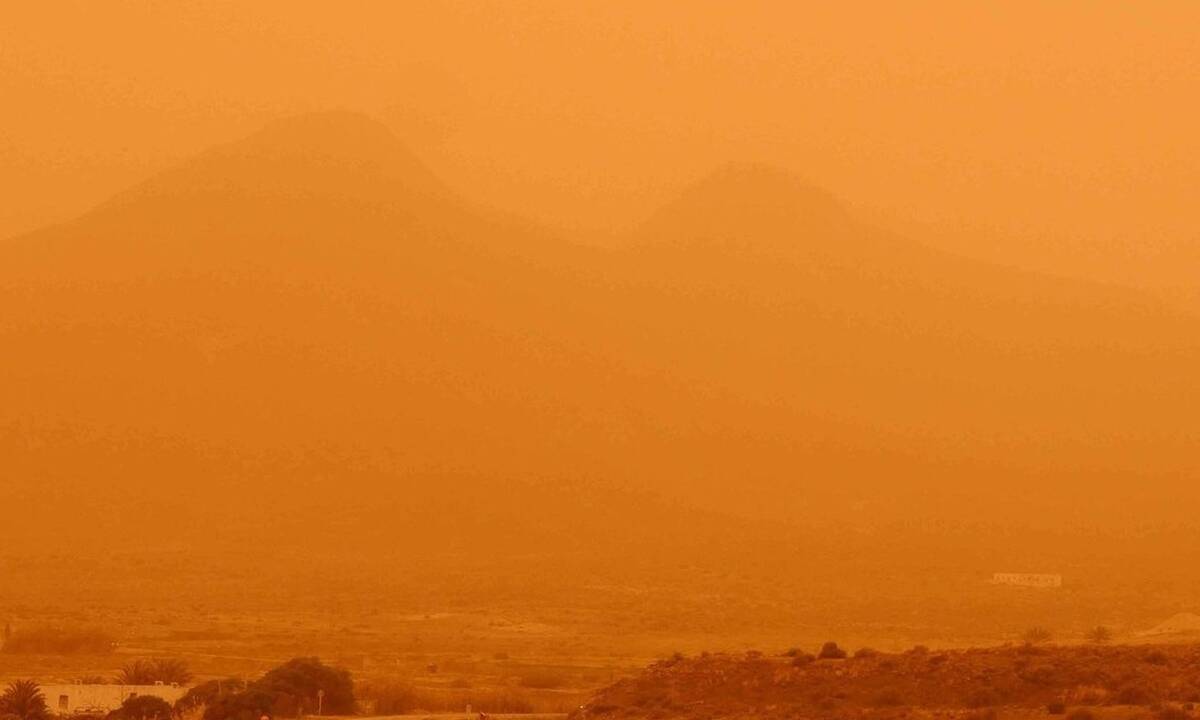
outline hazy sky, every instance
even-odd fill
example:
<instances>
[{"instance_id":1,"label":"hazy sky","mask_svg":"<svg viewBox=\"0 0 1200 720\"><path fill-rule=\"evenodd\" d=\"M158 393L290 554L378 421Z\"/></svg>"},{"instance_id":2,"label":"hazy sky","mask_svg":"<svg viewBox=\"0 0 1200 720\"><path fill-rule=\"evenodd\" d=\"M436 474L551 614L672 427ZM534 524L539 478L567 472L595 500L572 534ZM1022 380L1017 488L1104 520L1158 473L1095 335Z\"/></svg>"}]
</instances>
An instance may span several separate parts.
<instances>
[{"instance_id":1,"label":"hazy sky","mask_svg":"<svg viewBox=\"0 0 1200 720\"><path fill-rule=\"evenodd\" d=\"M1195 202L1200 166L1200 4L1192 2L794 3L776 2L528 1L270 2L11 2L0 20L0 236L71 217L110 194L208 145L238 138L279 116L326 108L361 110L384 121L448 181L477 199L600 241L636 222L689 181L728 159L767 160L787 167L886 222L972 254L1036 268L1152 286L1187 286L1200 268L1200 203Z\"/></svg>"}]
</instances>

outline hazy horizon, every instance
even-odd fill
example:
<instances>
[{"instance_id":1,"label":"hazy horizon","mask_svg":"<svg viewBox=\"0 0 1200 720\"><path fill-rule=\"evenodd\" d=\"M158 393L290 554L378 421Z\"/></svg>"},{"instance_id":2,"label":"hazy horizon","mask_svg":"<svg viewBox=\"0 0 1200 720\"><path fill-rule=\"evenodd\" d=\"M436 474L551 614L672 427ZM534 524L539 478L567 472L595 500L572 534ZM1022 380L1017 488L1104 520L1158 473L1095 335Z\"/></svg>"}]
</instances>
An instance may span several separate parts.
<instances>
[{"instance_id":1,"label":"hazy horizon","mask_svg":"<svg viewBox=\"0 0 1200 720\"><path fill-rule=\"evenodd\" d=\"M1136 642L1199 609L1200 414L1200 176L1200 4L913 2L902 7L633 2L256 3L105 4L57 1L10 8L0 46L0 166L0 622L28 628L100 627L118 655L188 656L202 678L254 675L295 654L332 654L370 679L465 691L429 667L461 662L459 682L501 687L515 662L571 668L563 687L519 685L555 712L654 657L707 650L782 649L832 638L881 649L994 645L1028 637ZM113 655L24 657L0 651L0 679L41 672L62 681L114 668ZM1008 587L994 573L1038 573L1051 587Z\"/></svg>"}]
</instances>

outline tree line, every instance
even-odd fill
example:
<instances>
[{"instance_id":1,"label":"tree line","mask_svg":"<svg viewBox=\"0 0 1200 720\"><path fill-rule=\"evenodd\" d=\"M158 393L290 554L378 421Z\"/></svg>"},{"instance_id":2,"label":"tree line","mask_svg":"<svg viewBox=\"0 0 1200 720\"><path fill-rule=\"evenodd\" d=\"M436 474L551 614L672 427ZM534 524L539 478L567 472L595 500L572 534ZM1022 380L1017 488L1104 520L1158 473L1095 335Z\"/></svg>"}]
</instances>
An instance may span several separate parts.
<instances>
[{"instance_id":1,"label":"tree line","mask_svg":"<svg viewBox=\"0 0 1200 720\"><path fill-rule=\"evenodd\" d=\"M248 683L238 679L212 680L193 687L173 705L151 694L127 698L120 708L110 712L106 720L171 720L185 713L202 710L203 720L258 720L264 716L272 718L288 718L317 713L336 715L354 714L357 706L353 681L348 671L324 664L316 657L303 657L293 659L269 671L259 679ZM21 680L9 684L0 697L0 720L49 720L51 713L39 685L33 680ZM120 684L141 685L159 682L184 684L192 678L183 662L175 660L152 660L129 663L117 677Z\"/></svg>"}]
</instances>

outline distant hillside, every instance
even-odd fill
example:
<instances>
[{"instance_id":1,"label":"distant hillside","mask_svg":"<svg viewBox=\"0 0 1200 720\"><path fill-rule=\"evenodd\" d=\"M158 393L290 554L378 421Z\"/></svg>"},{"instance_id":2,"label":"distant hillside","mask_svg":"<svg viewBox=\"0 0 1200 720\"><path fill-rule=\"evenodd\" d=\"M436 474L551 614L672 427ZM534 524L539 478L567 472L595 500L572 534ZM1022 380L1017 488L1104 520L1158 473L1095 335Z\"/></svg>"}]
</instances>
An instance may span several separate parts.
<instances>
[{"instance_id":1,"label":"distant hillside","mask_svg":"<svg viewBox=\"0 0 1200 720\"><path fill-rule=\"evenodd\" d=\"M144 182L72 222L0 242L0 450L5 460L0 502L27 509L0 526L8 542L138 544L155 537L266 548L288 543L453 548L467 553L572 548L601 551L724 540L750 554L779 551L780 527L877 533L962 531L973 527L1059 529L1065 516L1083 533L1144 520L1158 527L1186 521L1199 489L1194 440L1200 429L1200 320L1133 292L1011 271L941 253L857 223L834 199L777 169L736 165L720 169L658 213L620 251L595 251L478 208L441 184L392 134L367 118L337 113L286 119Z\"/></svg>"},{"instance_id":2,"label":"distant hillside","mask_svg":"<svg viewBox=\"0 0 1200 720\"><path fill-rule=\"evenodd\" d=\"M1196 675L1200 646L1162 646L1012 647L933 652L920 649L898 654L862 653L843 660L813 660L811 656L786 657L706 655L661 661L637 676L601 690L571 717L576 720L606 718L780 718L905 717L910 709L938 711L938 716L989 717L999 707L1037 708L1040 716L1055 703L1062 709L1085 706L1145 706L1200 701L1200 678Z\"/></svg>"}]
</instances>

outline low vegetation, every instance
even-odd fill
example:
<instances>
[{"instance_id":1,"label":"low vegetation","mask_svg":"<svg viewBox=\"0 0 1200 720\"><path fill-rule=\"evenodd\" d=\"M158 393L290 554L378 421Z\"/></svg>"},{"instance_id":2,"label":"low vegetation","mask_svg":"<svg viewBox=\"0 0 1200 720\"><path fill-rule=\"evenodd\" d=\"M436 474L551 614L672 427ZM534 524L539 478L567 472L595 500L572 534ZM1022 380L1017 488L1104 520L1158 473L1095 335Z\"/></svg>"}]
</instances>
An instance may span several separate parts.
<instances>
[{"instance_id":1,"label":"low vegetation","mask_svg":"<svg viewBox=\"0 0 1200 720\"><path fill-rule=\"evenodd\" d=\"M219 692L206 703L203 715L204 720L256 720L264 714L274 717L297 717L307 714L316 714L318 709L325 715L348 715L356 713L357 707L352 678L346 670L326 665L315 657L294 659L268 672L260 679L238 690Z\"/></svg>"},{"instance_id":2,"label":"low vegetation","mask_svg":"<svg viewBox=\"0 0 1200 720\"><path fill-rule=\"evenodd\" d=\"M817 659L843 659L847 657L847 653L839 647L837 643L831 641L824 644L817 655Z\"/></svg>"},{"instance_id":3,"label":"low vegetation","mask_svg":"<svg viewBox=\"0 0 1200 720\"><path fill-rule=\"evenodd\" d=\"M169 720L173 717L174 711L171 705L166 701L158 697L149 695L141 695L128 698L122 703L121 707L109 713L106 720Z\"/></svg>"},{"instance_id":4,"label":"low vegetation","mask_svg":"<svg viewBox=\"0 0 1200 720\"><path fill-rule=\"evenodd\" d=\"M1057 646L1044 645L941 651L918 648L902 653L859 653L847 660L834 643L827 643L817 654L824 661L794 662L804 654L800 649L775 657L752 653L736 656L715 654L657 663L636 677L618 682L596 694L575 716L574 720L591 718L848 717L892 712L890 708L913 708L978 720L995 715L996 707L1023 708L1025 712L1064 715L1071 720L1088 720L1109 715L1098 710L1104 706L1141 706L1157 717L1185 720L1192 703L1200 702L1200 645L1149 647L1101 645ZM1144 717L1142 712L1122 717Z\"/></svg>"},{"instance_id":5,"label":"low vegetation","mask_svg":"<svg viewBox=\"0 0 1200 720\"><path fill-rule=\"evenodd\" d=\"M515 713L554 712L564 708L538 706L524 694L507 688L493 689L419 688L403 683L388 683L368 690L366 699L372 712L379 715L396 715L420 713L464 712L468 706L474 711L489 713Z\"/></svg>"},{"instance_id":6,"label":"low vegetation","mask_svg":"<svg viewBox=\"0 0 1200 720\"><path fill-rule=\"evenodd\" d=\"M123 666L115 680L116 684L131 685L152 685L157 683L182 685L191 681L192 675L186 664L181 660L166 658L159 658L148 660L136 660Z\"/></svg>"},{"instance_id":7,"label":"low vegetation","mask_svg":"<svg viewBox=\"0 0 1200 720\"><path fill-rule=\"evenodd\" d=\"M110 634L101 630L90 628L71 628L38 627L13 631L3 643L3 652L11 654L66 655L99 654L111 653L116 646L116 639Z\"/></svg>"},{"instance_id":8,"label":"low vegetation","mask_svg":"<svg viewBox=\"0 0 1200 720\"><path fill-rule=\"evenodd\" d=\"M176 702L175 709L179 715L184 715L198 710L203 711L207 706L215 704L227 696L233 695L243 692L246 688L246 683L237 677L218 680L211 680L190 688L185 695Z\"/></svg>"},{"instance_id":9,"label":"low vegetation","mask_svg":"<svg viewBox=\"0 0 1200 720\"><path fill-rule=\"evenodd\" d=\"M49 716L49 711L44 697L37 683L31 680L21 680L9 684L0 696L0 716L20 720L47 720Z\"/></svg>"}]
</instances>

